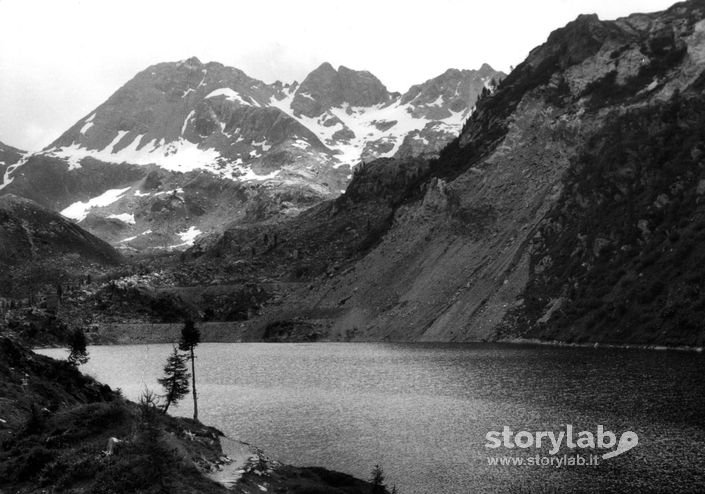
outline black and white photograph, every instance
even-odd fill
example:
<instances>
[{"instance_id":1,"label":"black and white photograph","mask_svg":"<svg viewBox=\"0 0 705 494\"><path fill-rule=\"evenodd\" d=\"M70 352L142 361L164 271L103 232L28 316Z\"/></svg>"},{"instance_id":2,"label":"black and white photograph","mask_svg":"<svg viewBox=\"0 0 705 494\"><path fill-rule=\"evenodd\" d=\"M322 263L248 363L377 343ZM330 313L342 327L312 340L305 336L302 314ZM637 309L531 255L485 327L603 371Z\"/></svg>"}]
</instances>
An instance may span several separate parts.
<instances>
[{"instance_id":1,"label":"black and white photograph","mask_svg":"<svg viewBox=\"0 0 705 494\"><path fill-rule=\"evenodd\" d=\"M362 0L351 2L312 0L0 0L0 494L383 494L704 493L705 484L705 0L492 0Z\"/></svg>"}]
</instances>

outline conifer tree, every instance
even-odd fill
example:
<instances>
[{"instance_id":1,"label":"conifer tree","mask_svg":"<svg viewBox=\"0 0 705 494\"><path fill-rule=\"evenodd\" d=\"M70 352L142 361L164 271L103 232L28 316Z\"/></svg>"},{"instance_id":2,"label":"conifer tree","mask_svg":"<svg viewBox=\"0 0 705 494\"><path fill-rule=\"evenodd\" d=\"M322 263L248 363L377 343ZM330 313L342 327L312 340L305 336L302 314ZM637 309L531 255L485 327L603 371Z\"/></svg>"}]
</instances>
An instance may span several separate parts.
<instances>
[{"instance_id":1,"label":"conifer tree","mask_svg":"<svg viewBox=\"0 0 705 494\"><path fill-rule=\"evenodd\" d=\"M386 487L384 481L385 479L383 470L378 463L372 470L371 485L371 494L386 494L387 492Z\"/></svg>"},{"instance_id":2,"label":"conifer tree","mask_svg":"<svg viewBox=\"0 0 705 494\"><path fill-rule=\"evenodd\" d=\"M195 358L194 349L200 342L201 335L199 330L195 325L194 321L189 319L185 323L182 329L179 345L180 350L189 352L189 358L191 362L192 392L194 406L193 409L194 410L193 419L198 422L198 409L196 385Z\"/></svg>"},{"instance_id":3,"label":"conifer tree","mask_svg":"<svg viewBox=\"0 0 705 494\"><path fill-rule=\"evenodd\" d=\"M75 367L84 364L88 362L87 340L84 332L81 328L77 328L70 333L68 341L69 351L68 362Z\"/></svg>"},{"instance_id":4,"label":"conifer tree","mask_svg":"<svg viewBox=\"0 0 705 494\"><path fill-rule=\"evenodd\" d=\"M165 393L164 397L166 401L162 411L165 415L170 405L179 401L189 393L189 380L190 376L185 362L186 357L180 354L174 345L172 354L167 358L167 362L164 367L164 377L157 380L164 389Z\"/></svg>"}]
</instances>

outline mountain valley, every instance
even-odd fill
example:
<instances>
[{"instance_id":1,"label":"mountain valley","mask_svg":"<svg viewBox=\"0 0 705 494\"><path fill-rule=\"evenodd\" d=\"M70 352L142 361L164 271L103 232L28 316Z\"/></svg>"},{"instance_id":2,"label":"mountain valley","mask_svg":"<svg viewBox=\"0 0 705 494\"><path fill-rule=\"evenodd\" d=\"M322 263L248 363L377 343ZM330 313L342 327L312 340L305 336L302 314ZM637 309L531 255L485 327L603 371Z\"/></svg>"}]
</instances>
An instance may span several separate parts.
<instances>
[{"instance_id":1,"label":"mountain valley","mask_svg":"<svg viewBox=\"0 0 705 494\"><path fill-rule=\"evenodd\" d=\"M701 354L705 343L705 21L705 0L686 0L663 11L608 20L585 14L553 32L507 75L485 63L475 70L450 69L401 93L389 90L372 72L322 63L300 82L262 82L236 68L192 58L148 66L44 148L33 153L0 144L0 492L203 492L374 493L391 494L379 464L390 465L389 483L412 492L511 492L595 489L622 493L666 486L680 493L704 485ZM581 420L639 432L639 450L592 468L494 470L482 438L502 421L532 429L567 426L566 410ZM242 439L272 449L285 442L291 464L310 462L348 473L280 463ZM193 389L193 419L168 415L191 413L176 403ZM81 374L77 364L88 364L87 343L100 365ZM52 351L70 346L67 362L46 358ZM165 351L173 352L166 364L153 361ZM179 378L186 393L169 390ZM156 381L167 394L150 392Z\"/></svg>"},{"instance_id":2,"label":"mountain valley","mask_svg":"<svg viewBox=\"0 0 705 494\"><path fill-rule=\"evenodd\" d=\"M106 286L97 286L80 299L95 309L94 322L110 324L171 323L162 311L131 312L136 297L167 297L174 312L218 325L219 340L293 339L450 341L545 340L701 347L703 335L695 323L702 315L703 299L698 287L702 175L700 121L705 7L692 0L655 14L637 14L611 22L585 15L554 32L505 78L485 64L479 71L449 71L402 94L390 93L373 74L322 64L299 84L263 84L234 69L193 59L154 66L141 73L42 152L27 156L11 150L6 162L16 163L1 191L27 197L70 218L128 255L130 267L108 276L118 282L122 275L135 290L105 298ZM639 299L649 310L624 309ZM63 308L75 316L82 308ZM591 214L603 210L601 222Z\"/></svg>"}]
</instances>

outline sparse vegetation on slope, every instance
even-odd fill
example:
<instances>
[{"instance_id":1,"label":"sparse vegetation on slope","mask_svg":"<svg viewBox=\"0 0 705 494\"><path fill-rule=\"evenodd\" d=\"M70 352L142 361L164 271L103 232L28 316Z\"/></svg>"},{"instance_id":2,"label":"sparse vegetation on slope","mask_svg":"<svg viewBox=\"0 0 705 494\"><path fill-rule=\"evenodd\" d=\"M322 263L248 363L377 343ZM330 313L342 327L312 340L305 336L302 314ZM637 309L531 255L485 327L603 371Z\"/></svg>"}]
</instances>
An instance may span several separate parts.
<instances>
[{"instance_id":1,"label":"sparse vegetation on slope","mask_svg":"<svg viewBox=\"0 0 705 494\"><path fill-rule=\"evenodd\" d=\"M70 363L41 356L29 351L13 334L6 332L0 336L0 490L24 494L52 491L92 494L143 493L193 494L226 493L226 488L206 476L230 465L220 448L221 432L190 419L176 418L159 413L153 396L146 395L139 405L126 400L120 394L82 374ZM367 494L371 485L351 476L318 468L305 468L283 465L256 452L242 468L244 473L238 484L238 492L253 494L261 492L260 485L267 485L271 492L351 494Z\"/></svg>"},{"instance_id":2,"label":"sparse vegetation on slope","mask_svg":"<svg viewBox=\"0 0 705 494\"><path fill-rule=\"evenodd\" d=\"M705 318L705 294L703 290L705 255L701 247L705 242L705 101L701 94L676 94L669 101L613 116L600 132L593 137L566 177L563 197L553 209L539 233L532 254L532 275L526 290L526 318L521 324L531 328L526 336L575 341L633 342L655 344L702 346L705 342L702 322Z\"/></svg>"}]
</instances>

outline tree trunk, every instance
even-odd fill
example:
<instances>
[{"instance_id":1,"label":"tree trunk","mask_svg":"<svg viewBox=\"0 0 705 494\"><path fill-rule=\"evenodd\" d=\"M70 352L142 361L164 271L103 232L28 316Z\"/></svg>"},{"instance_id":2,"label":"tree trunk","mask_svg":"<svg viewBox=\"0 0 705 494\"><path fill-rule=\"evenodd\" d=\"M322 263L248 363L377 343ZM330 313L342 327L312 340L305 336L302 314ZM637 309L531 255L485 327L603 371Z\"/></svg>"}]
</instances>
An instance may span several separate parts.
<instances>
[{"instance_id":1,"label":"tree trunk","mask_svg":"<svg viewBox=\"0 0 705 494\"><path fill-rule=\"evenodd\" d=\"M163 410L163 414L166 415L168 409L172 401L170 397L173 396L171 390L168 390L167 395L167 401L165 406ZM171 388L173 391L175 384L175 376L171 376L171 384L172 388Z\"/></svg>"},{"instance_id":2,"label":"tree trunk","mask_svg":"<svg viewBox=\"0 0 705 494\"><path fill-rule=\"evenodd\" d=\"M195 365L194 348L195 347L191 346L190 350L192 366L192 390L194 406L194 412L193 417L194 421L198 421L198 412L197 399L196 382Z\"/></svg>"}]
</instances>

